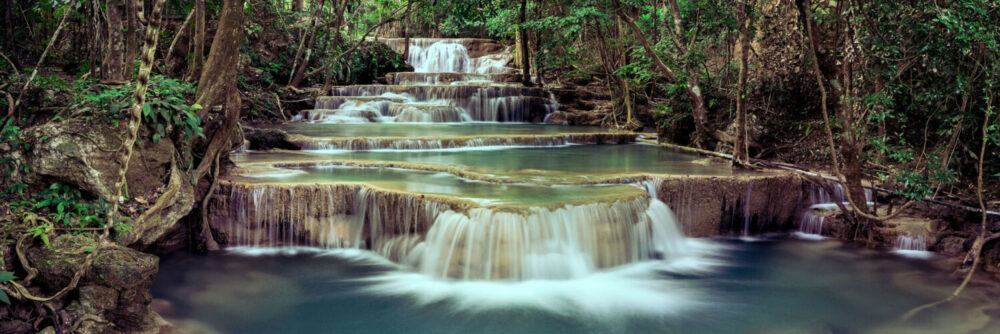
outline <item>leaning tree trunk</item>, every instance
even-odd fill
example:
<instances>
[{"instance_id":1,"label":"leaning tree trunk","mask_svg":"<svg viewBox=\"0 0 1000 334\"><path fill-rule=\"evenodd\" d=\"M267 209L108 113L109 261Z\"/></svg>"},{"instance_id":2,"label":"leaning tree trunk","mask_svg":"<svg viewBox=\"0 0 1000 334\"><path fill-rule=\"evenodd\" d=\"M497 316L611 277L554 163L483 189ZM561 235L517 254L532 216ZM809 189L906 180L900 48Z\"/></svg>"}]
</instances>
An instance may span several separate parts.
<instances>
[{"instance_id":1,"label":"leaning tree trunk","mask_svg":"<svg viewBox=\"0 0 1000 334\"><path fill-rule=\"evenodd\" d=\"M123 15L121 5L125 5L123 0L108 0L106 3L106 13L108 20L108 45L107 52L101 66L103 80L114 81L118 82L124 80L123 71L123 51L124 47L123 38Z\"/></svg>"},{"instance_id":2,"label":"leaning tree trunk","mask_svg":"<svg viewBox=\"0 0 1000 334\"><path fill-rule=\"evenodd\" d=\"M226 154L232 147L231 139L239 118L241 101L236 85L238 69L239 49L243 39L243 10L244 0L225 0L220 11L219 22L205 67L202 71L196 95L198 104L205 107L196 114L202 119L206 119L208 112L218 105L222 105L222 115L209 125L206 121L205 129L209 139L201 159L194 173L194 178L199 181L207 174L220 155ZM202 216L202 224L199 237L209 251L219 248L212 235L206 219ZM210 198L203 198L202 203L208 204ZM207 193L203 196L210 197L212 193ZM218 182L216 177L212 182Z\"/></svg>"}]
</instances>

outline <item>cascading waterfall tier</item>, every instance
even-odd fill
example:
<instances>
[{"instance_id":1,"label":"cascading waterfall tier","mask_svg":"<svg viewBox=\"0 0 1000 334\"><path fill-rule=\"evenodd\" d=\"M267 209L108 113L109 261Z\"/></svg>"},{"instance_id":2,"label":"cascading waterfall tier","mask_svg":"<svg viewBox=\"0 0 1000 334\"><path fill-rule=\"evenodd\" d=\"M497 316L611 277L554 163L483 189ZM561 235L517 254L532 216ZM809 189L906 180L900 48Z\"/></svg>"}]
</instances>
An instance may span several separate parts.
<instances>
[{"instance_id":1,"label":"cascading waterfall tier","mask_svg":"<svg viewBox=\"0 0 1000 334\"><path fill-rule=\"evenodd\" d=\"M517 70L506 66L513 58L513 54L504 45L492 40L467 38L457 39L411 38L407 58L407 62L414 67L414 71L427 73L438 72L450 72L488 74L495 74L508 73ZM394 38L382 40L389 46L401 54L406 48L405 39Z\"/></svg>"},{"instance_id":2,"label":"cascading waterfall tier","mask_svg":"<svg viewBox=\"0 0 1000 334\"><path fill-rule=\"evenodd\" d=\"M453 198L382 190L359 184L247 184L224 181L220 185L210 221L225 245L266 247L295 245L334 248L355 248L370 249L394 261L412 266L417 271L436 277L471 279L521 279L578 277L600 269L673 254L679 250L684 238L669 208L658 200L640 197L552 207L481 207L470 202Z\"/></svg>"},{"instance_id":3,"label":"cascading waterfall tier","mask_svg":"<svg viewBox=\"0 0 1000 334\"><path fill-rule=\"evenodd\" d=\"M636 134L588 133L575 134L543 135L502 135L467 137L430 137L420 138L398 137L370 137L332 138L320 140L313 138L296 136L291 139L304 150L347 150L358 151L381 150L430 150L472 148L495 147L545 147L562 146L572 144L621 144L635 142Z\"/></svg>"},{"instance_id":4,"label":"cascading waterfall tier","mask_svg":"<svg viewBox=\"0 0 1000 334\"><path fill-rule=\"evenodd\" d=\"M432 85L455 84L482 84L505 83L517 83L521 81L521 75L517 73L489 74L460 73L446 72L430 73L414 72L394 72L386 74L386 82L393 85Z\"/></svg>"},{"instance_id":5,"label":"cascading waterfall tier","mask_svg":"<svg viewBox=\"0 0 1000 334\"><path fill-rule=\"evenodd\" d=\"M431 123L454 122L459 122L472 121L469 117L463 110L458 107L447 105L419 104L412 103L407 104L393 104L389 106L388 114L393 117L395 122L414 122Z\"/></svg>"},{"instance_id":6,"label":"cascading waterfall tier","mask_svg":"<svg viewBox=\"0 0 1000 334\"><path fill-rule=\"evenodd\" d=\"M431 276L470 279L558 279L580 277L601 269L649 259L658 256L670 256L665 251L683 243L684 238L668 208L661 201L639 198L635 200L567 206L558 209L532 208L526 213L505 212L482 208L470 209L466 214L447 210L437 217L418 253L414 254L420 272Z\"/></svg>"},{"instance_id":7,"label":"cascading waterfall tier","mask_svg":"<svg viewBox=\"0 0 1000 334\"><path fill-rule=\"evenodd\" d=\"M388 117L388 105L395 103L391 99L403 96L411 102L429 102L433 104L449 105L462 108L471 120L478 121L523 122L540 122L549 114L558 110L558 103L550 93L541 88L504 86L464 86L452 85L448 86L436 85L397 86L381 85L360 85L334 88L331 92L333 97L322 99L322 106L317 101L317 108L326 109L344 109L343 104L355 97L368 97L385 104L385 107L372 107ZM383 101L380 97L387 97Z\"/></svg>"}]
</instances>

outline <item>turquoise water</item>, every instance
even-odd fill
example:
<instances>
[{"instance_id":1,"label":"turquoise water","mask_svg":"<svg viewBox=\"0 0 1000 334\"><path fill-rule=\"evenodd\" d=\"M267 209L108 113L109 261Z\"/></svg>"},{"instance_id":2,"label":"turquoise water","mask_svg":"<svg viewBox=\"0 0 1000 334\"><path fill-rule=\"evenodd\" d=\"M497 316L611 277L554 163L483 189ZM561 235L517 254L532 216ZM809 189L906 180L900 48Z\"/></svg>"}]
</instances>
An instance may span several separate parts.
<instances>
[{"instance_id":1,"label":"turquoise water","mask_svg":"<svg viewBox=\"0 0 1000 334\"><path fill-rule=\"evenodd\" d=\"M645 192L637 187L625 185L542 185L526 183L498 184L464 179L447 173L389 168L328 166L324 167L294 168L290 170L300 173L276 177L254 177L241 179L251 182L300 183L360 182L391 190L396 190L427 194L443 195L472 200L482 204L514 204L512 205L575 203L613 200L641 195Z\"/></svg>"},{"instance_id":2,"label":"turquoise water","mask_svg":"<svg viewBox=\"0 0 1000 334\"><path fill-rule=\"evenodd\" d=\"M987 315L999 312L996 288L971 285L957 301L923 312L913 322L899 323L896 318L911 308L947 295L958 283L928 262L843 245L834 241L811 242L789 239L748 242L733 240L697 240L705 254L682 263L645 262L580 279L560 281L494 282L459 282L430 279L384 261L367 252L354 250L275 252L264 249L236 249L223 254L180 256L164 259L153 292L164 316L184 327L215 330L221 333L901 333L997 333L1000 325Z\"/></svg>"},{"instance_id":3,"label":"turquoise water","mask_svg":"<svg viewBox=\"0 0 1000 334\"><path fill-rule=\"evenodd\" d=\"M669 151L650 144L626 144L622 145L574 145L563 147L515 148L487 150L415 151L357 151L326 154L315 152L270 152L233 154L232 159L237 162L285 162L315 160L356 160L422 163L454 167L467 167L470 171L529 179L553 177L577 180L590 178L642 173L688 175L731 175L734 171L727 165L712 164L697 156Z\"/></svg>"}]
</instances>

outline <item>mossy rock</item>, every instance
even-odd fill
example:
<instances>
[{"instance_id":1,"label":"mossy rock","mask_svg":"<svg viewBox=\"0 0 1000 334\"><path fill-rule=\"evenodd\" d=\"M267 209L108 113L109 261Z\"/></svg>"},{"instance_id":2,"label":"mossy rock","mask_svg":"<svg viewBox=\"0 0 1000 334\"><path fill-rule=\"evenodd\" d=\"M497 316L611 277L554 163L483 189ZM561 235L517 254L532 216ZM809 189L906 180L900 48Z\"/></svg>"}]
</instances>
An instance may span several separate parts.
<instances>
[{"instance_id":1,"label":"mossy rock","mask_svg":"<svg viewBox=\"0 0 1000 334\"><path fill-rule=\"evenodd\" d=\"M102 248L95 258L92 267L84 276L78 285L83 286L95 284L113 288L119 291L150 285L158 270L158 256L142 253L129 248L117 246ZM85 236L65 234L58 237L53 240L50 247L41 246L30 248L27 252L27 256L32 265L39 271L39 277L35 279L52 292L57 291L68 285L76 271L84 261L87 255L86 249L95 249L96 241Z\"/></svg>"}]
</instances>

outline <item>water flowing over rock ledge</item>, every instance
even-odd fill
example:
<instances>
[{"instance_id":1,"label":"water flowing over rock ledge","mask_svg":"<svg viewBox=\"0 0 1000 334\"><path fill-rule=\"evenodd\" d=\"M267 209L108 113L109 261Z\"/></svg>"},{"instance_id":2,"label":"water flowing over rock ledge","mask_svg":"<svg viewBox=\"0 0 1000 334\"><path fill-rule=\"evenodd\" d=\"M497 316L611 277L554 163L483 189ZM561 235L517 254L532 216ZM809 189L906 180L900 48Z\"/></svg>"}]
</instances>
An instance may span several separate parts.
<instances>
[{"instance_id":1,"label":"water flowing over rock ledge","mask_svg":"<svg viewBox=\"0 0 1000 334\"><path fill-rule=\"evenodd\" d=\"M335 149L360 151L367 150L422 150L468 148L498 146L532 146L536 147L553 146L561 146L571 144L622 144L635 142L637 135L633 133L569 133L553 135L503 135L471 136L437 137L414 138L410 137L362 137L340 138L319 138L293 135L289 137L289 141L298 145L305 150L331 150Z\"/></svg>"},{"instance_id":2,"label":"water flowing over rock ledge","mask_svg":"<svg viewBox=\"0 0 1000 334\"><path fill-rule=\"evenodd\" d=\"M623 183L642 182L661 202L640 191L611 200L545 205L518 205L486 206L455 197L386 190L360 183L302 184L257 184L223 181L210 208L210 221L220 243L232 246L280 246L299 245L335 248L360 248L372 250L398 263L410 265L419 271L433 276L476 279L562 278L659 256L678 246L663 243L683 236L704 237L793 229L802 200L803 181L794 174L722 177L678 176L639 176L614 180ZM679 225L685 232L674 231L673 215L667 205L677 211Z\"/></svg>"}]
</instances>

